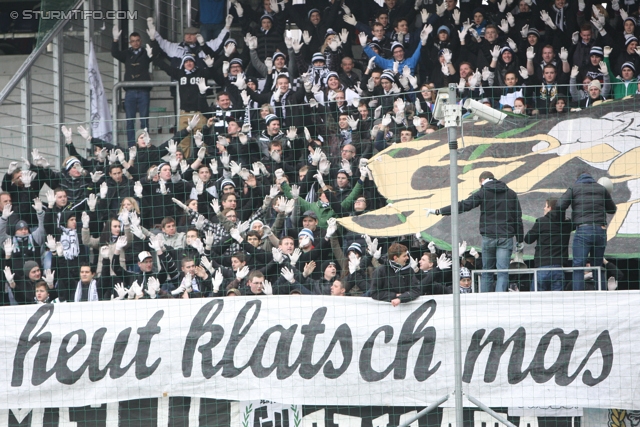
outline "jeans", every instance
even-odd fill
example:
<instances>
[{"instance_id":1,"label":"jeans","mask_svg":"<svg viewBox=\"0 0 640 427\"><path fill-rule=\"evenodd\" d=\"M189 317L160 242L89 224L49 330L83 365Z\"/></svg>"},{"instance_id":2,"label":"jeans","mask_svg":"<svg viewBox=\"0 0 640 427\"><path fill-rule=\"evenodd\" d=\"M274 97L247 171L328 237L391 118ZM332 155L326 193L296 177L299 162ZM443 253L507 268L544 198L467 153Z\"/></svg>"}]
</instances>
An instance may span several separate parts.
<instances>
[{"instance_id":1,"label":"jeans","mask_svg":"<svg viewBox=\"0 0 640 427\"><path fill-rule=\"evenodd\" d=\"M563 280L564 276L562 270L544 270L545 267L549 268L562 267L561 265L551 265L542 267L540 267L537 272L537 290L540 291L563 291ZM535 284L532 280L530 291L535 291Z\"/></svg>"},{"instance_id":2,"label":"jeans","mask_svg":"<svg viewBox=\"0 0 640 427\"><path fill-rule=\"evenodd\" d=\"M482 253L483 269L501 269L508 270L513 247L513 237L505 238L491 238L482 236ZM494 273L482 273L481 292L494 292ZM495 292L507 292L509 285L509 276L507 272L502 273L498 273L497 283L495 287Z\"/></svg>"},{"instance_id":3,"label":"jeans","mask_svg":"<svg viewBox=\"0 0 640 427\"><path fill-rule=\"evenodd\" d=\"M140 116L140 129L148 128L148 123L150 100L150 93L148 90L144 90L131 88L131 89L126 90L125 99L125 110L127 121L126 125L127 131L127 139L128 147L136 145L135 136L135 123L136 113L139 112Z\"/></svg>"},{"instance_id":4,"label":"jeans","mask_svg":"<svg viewBox=\"0 0 640 427\"><path fill-rule=\"evenodd\" d=\"M606 245L606 230L598 225L580 225L576 230L573 241L573 267L584 267L588 262L592 266L601 266L603 261ZM573 291L581 291L585 289L584 276L584 270L573 270ZM594 273L594 278L597 278Z\"/></svg>"},{"instance_id":5,"label":"jeans","mask_svg":"<svg viewBox=\"0 0 640 427\"><path fill-rule=\"evenodd\" d=\"M221 30L225 27L225 22L215 24L200 24L200 33L203 37L206 42L216 38L220 34Z\"/></svg>"}]
</instances>

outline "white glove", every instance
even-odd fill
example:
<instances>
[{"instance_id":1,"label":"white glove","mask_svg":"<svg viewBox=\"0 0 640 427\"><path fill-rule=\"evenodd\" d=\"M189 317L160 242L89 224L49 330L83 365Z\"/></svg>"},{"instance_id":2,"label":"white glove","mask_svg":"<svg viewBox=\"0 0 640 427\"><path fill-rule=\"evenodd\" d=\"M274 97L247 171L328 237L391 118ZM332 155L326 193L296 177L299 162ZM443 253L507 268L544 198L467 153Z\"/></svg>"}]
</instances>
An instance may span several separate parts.
<instances>
[{"instance_id":1,"label":"white glove","mask_svg":"<svg viewBox=\"0 0 640 427\"><path fill-rule=\"evenodd\" d=\"M225 18L225 29L229 30L232 24L233 20L234 19L232 15L228 14Z\"/></svg>"},{"instance_id":2,"label":"white glove","mask_svg":"<svg viewBox=\"0 0 640 427\"><path fill-rule=\"evenodd\" d=\"M482 80L485 81L489 81L493 74L488 67L485 66L482 71Z\"/></svg>"},{"instance_id":3,"label":"white glove","mask_svg":"<svg viewBox=\"0 0 640 427\"><path fill-rule=\"evenodd\" d=\"M97 198L95 194L92 193L88 195L87 204L92 212L95 211L96 206L97 202Z\"/></svg>"},{"instance_id":4,"label":"white glove","mask_svg":"<svg viewBox=\"0 0 640 427\"><path fill-rule=\"evenodd\" d=\"M220 205L218 199L216 199L214 198L210 203L211 206L216 214L219 214L221 210Z\"/></svg>"},{"instance_id":5,"label":"white glove","mask_svg":"<svg viewBox=\"0 0 640 427\"><path fill-rule=\"evenodd\" d=\"M521 66L519 72L519 73L523 80L527 80L529 78L529 74L527 69L525 67Z\"/></svg>"},{"instance_id":6,"label":"white glove","mask_svg":"<svg viewBox=\"0 0 640 427\"><path fill-rule=\"evenodd\" d=\"M6 266L4 269L4 275L7 283L12 284L10 283L15 283L14 280L15 274L13 273L12 272L9 266Z\"/></svg>"},{"instance_id":7,"label":"white glove","mask_svg":"<svg viewBox=\"0 0 640 427\"><path fill-rule=\"evenodd\" d=\"M299 197L300 192L300 188L299 186L294 184L294 185L291 186L291 192L292 196L294 199Z\"/></svg>"},{"instance_id":8,"label":"white glove","mask_svg":"<svg viewBox=\"0 0 640 427\"><path fill-rule=\"evenodd\" d=\"M43 204L39 197L37 197L33 199L34 205L32 205L32 206L36 212L37 213L39 213L43 211Z\"/></svg>"},{"instance_id":9,"label":"white glove","mask_svg":"<svg viewBox=\"0 0 640 427\"><path fill-rule=\"evenodd\" d=\"M500 47L496 45L495 45L491 51L490 52L491 55L493 60L496 61L497 61L500 54Z\"/></svg>"},{"instance_id":10,"label":"white glove","mask_svg":"<svg viewBox=\"0 0 640 427\"><path fill-rule=\"evenodd\" d=\"M155 39L156 31L155 25L154 25L152 17L148 17L147 20L147 27L148 25L147 33L150 39L153 40Z\"/></svg>"},{"instance_id":11,"label":"white glove","mask_svg":"<svg viewBox=\"0 0 640 427\"><path fill-rule=\"evenodd\" d=\"M203 229L206 222L206 218L202 215L198 215L194 225L196 229L201 230Z\"/></svg>"},{"instance_id":12,"label":"white glove","mask_svg":"<svg viewBox=\"0 0 640 427\"><path fill-rule=\"evenodd\" d=\"M367 36L364 32L360 32L358 36L359 37L359 41L362 47L364 48L367 44Z\"/></svg>"},{"instance_id":13,"label":"white glove","mask_svg":"<svg viewBox=\"0 0 640 427\"><path fill-rule=\"evenodd\" d=\"M239 230L237 229L239 228L232 228L229 232L230 236L239 243L242 243L244 239L243 239Z\"/></svg>"},{"instance_id":14,"label":"white glove","mask_svg":"<svg viewBox=\"0 0 640 427\"><path fill-rule=\"evenodd\" d=\"M479 254L475 248L473 246L470 250L470 254L476 258L476 259L479 258Z\"/></svg>"},{"instance_id":15,"label":"white glove","mask_svg":"<svg viewBox=\"0 0 640 427\"><path fill-rule=\"evenodd\" d=\"M414 271L414 272L418 272L419 269L418 262L416 259L411 256L409 256L409 260L410 266Z\"/></svg>"},{"instance_id":16,"label":"white glove","mask_svg":"<svg viewBox=\"0 0 640 427\"><path fill-rule=\"evenodd\" d=\"M287 282L291 283L295 283L295 276L294 271L293 271L286 267L281 268L281 274Z\"/></svg>"},{"instance_id":17,"label":"white glove","mask_svg":"<svg viewBox=\"0 0 640 427\"><path fill-rule=\"evenodd\" d=\"M453 13L452 11L452 16L454 19L455 24L456 26L460 25L460 18L461 14L459 10L458 9L454 9Z\"/></svg>"},{"instance_id":18,"label":"white glove","mask_svg":"<svg viewBox=\"0 0 640 427\"><path fill-rule=\"evenodd\" d=\"M325 184L323 178L321 174L315 174L313 177L317 180L318 184L321 187L319 188L324 188L325 186Z\"/></svg>"},{"instance_id":19,"label":"white glove","mask_svg":"<svg viewBox=\"0 0 640 427\"><path fill-rule=\"evenodd\" d=\"M144 296L143 289L138 283L137 281L134 281L131 286L128 294L130 299L139 298L143 297Z\"/></svg>"},{"instance_id":20,"label":"white glove","mask_svg":"<svg viewBox=\"0 0 640 427\"><path fill-rule=\"evenodd\" d=\"M295 199L291 199L289 200L288 200L285 206L285 213L287 216L291 214L292 213L295 206Z\"/></svg>"},{"instance_id":21,"label":"white glove","mask_svg":"<svg viewBox=\"0 0 640 427\"><path fill-rule=\"evenodd\" d=\"M443 1L440 5L436 5L436 14L441 17L442 17L444 13L446 10L447 5L445 1Z\"/></svg>"},{"instance_id":22,"label":"white glove","mask_svg":"<svg viewBox=\"0 0 640 427\"><path fill-rule=\"evenodd\" d=\"M358 126L359 120L360 119L354 119L353 116L348 116L347 118L347 122L350 127L352 130L356 130Z\"/></svg>"},{"instance_id":23,"label":"white glove","mask_svg":"<svg viewBox=\"0 0 640 427\"><path fill-rule=\"evenodd\" d=\"M219 290L224 278L220 270L221 269L217 269L213 275L212 280L213 289L213 293L217 293ZM203 264L202 259L201 260L201 264Z\"/></svg>"},{"instance_id":24,"label":"white glove","mask_svg":"<svg viewBox=\"0 0 640 427\"><path fill-rule=\"evenodd\" d=\"M87 130L82 126L78 126L77 129L78 133L87 141L90 141L92 138L90 132Z\"/></svg>"},{"instance_id":25,"label":"white glove","mask_svg":"<svg viewBox=\"0 0 640 427\"><path fill-rule=\"evenodd\" d=\"M327 222L327 226L326 237L327 239L333 236L337 230L337 222L335 218L329 218Z\"/></svg>"},{"instance_id":26,"label":"white glove","mask_svg":"<svg viewBox=\"0 0 640 427\"><path fill-rule=\"evenodd\" d=\"M187 131L190 132L199 124L200 118L200 114L196 114L188 121Z\"/></svg>"},{"instance_id":27,"label":"white glove","mask_svg":"<svg viewBox=\"0 0 640 427\"><path fill-rule=\"evenodd\" d=\"M46 245L48 249L52 252L55 252L57 243L55 239L52 235L47 235Z\"/></svg>"},{"instance_id":28,"label":"white glove","mask_svg":"<svg viewBox=\"0 0 640 427\"><path fill-rule=\"evenodd\" d=\"M120 300L122 300L126 298L129 290L124 287L122 283L117 283L114 287L115 292L117 293L117 297L115 297L115 299Z\"/></svg>"},{"instance_id":29,"label":"white glove","mask_svg":"<svg viewBox=\"0 0 640 427\"><path fill-rule=\"evenodd\" d=\"M503 33L508 34L509 28L508 23L506 19L502 19L500 25L499 23L498 27Z\"/></svg>"},{"instance_id":30,"label":"white glove","mask_svg":"<svg viewBox=\"0 0 640 427\"><path fill-rule=\"evenodd\" d=\"M5 253L5 256L11 256L12 252L13 254L14 247L13 242L11 237L10 237L6 239L3 244L3 248Z\"/></svg>"},{"instance_id":31,"label":"white glove","mask_svg":"<svg viewBox=\"0 0 640 427\"><path fill-rule=\"evenodd\" d=\"M291 255L290 256L290 263L291 265L295 265L302 254L302 252L299 248L295 248L295 249Z\"/></svg>"},{"instance_id":32,"label":"white glove","mask_svg":"<svg viewBox=\"0 0 640 427\"><path fill-rule=\"evenodd\" d=\"M566 48L562 47L560 51L560 52L559 56L562 62L567 62L568 58L568 51Z\"/></svg>"},{"instance_id":33,"label":"white glove","mask_svg":"<svg viewBox=\"0 0 640 427\"><path fill-rule=\"evenodd\" d=\"M468 242L464 241L459 245L459 255L462 256L466 251L467 247L467 243Z\"/></svg>"},{"instance_id":34,"label":"white glove","mask_svg":"<svg viewBox=\"0 0 640 427\"><path fill-rule=\"evenodd\" d=\"M356 26L357 22L356 18L352 15L346 15L346 13L343 17L344 22L352 26ZM366 38L366 35L365 36Z\"/></svg>"},{"instance_id":35,"label":"white glove","mask_svg":"<svg viewBox=\"0 0 640 427\"><path fill-rule=\"evenodd\" d=\"M609 57L613 49L609 46L605 46L603 49L604 56L605 58Z\"/></svg>"},{"instance_id":36,"label":"white glove","mask_svg":"<svg viewBox=\"0 0 640 427\"><path fill-rule=\"evenodd\" d=\"M236 278L239 280L241 280L245 278L249 273L249 268L248 266L244 266L244 267L236 272Z\"/></svg>"},{"instance_id":37,"label":"white glove","mask_svg":"<svg viewBox=\"0 0 640 427\"><path fill-rule=\"evenodd\" d=\"M119 236L115 243L115 250L118 251L123 249L127 244L127 237L125 236Z\"/></svg>"},{"instance_id":38,"label":"white glove","mask_svg":"<svg viewBox=\"0 0 640 427\"><path fill-rule=\"evenodd\" d=\"M443 253L437 260L437 265L438 269L443 270L450 268L452 264L452 260L448 259L446 255L446 254Z\"/></svg>"},{"instance_id":39,"label":"white glove","mask_svg":"<svg viewBox=\"0 0 640 427\"><path fill-rule=\"evenodd\" d=\"M504 13L507 4L506 0L501 0L498 4L499 11L502 13Z\"/></svg>"},{"instance_id":40,"label":"white glove","mask_svg":"<svg viewBox=\"0 0 640 427\"><path fill-rule=\"evenodd\" d=\"M310 36L309 32L305 30L302 34L302 38L305 44L309 44L312 38L312 36Z\"/></svg>"},{"instance_id":41,"label":"white glove","mask_svg":"<svg viewBox=\"0 0 640 427\"><path fill-rule=\"evenodd\" d=\"M600 61L599 66L599 71L604 75L608 75L608 68L605 62L604 61Z\"/></svg>"},{"instance_id":42,"label":"white glove","mask_svg":"<svg viewBox=\"0 0 640 427\"><path fill-rule=\"evenodd\" d=\"M137 147L135 146L133 146L129 148L129 161L131 162L136 158L137 154Z\"/></svg>"},{"instance_id":43,"label":"white glove","mask_svg":"<svg viewBox=\"0 0 640 427\"><path fill-rule=\"evenodd\" d=\"M159 292L160 288L160 284L158 280L154 277L150 277L147 282L147 288L146 292L149 296L151 299L155 299L158 292Z\"/></svg>"},{"instance_id":44,"label":"white glove","mask_svg":"<svg viewBox=\"0 0 640 427\"><path fill-rule=\"evenodd\" d=\"M510 12L506 14L507 20L508 23L510 27L514 27L515 25L515 19L513 15Z\"/></svg>"},{"instance_id":45,"label":"white glove","mask_svg":"<svg viewBox=\"0 0 640 427\"><path fill-rule=\"evenodd\" d=\"M92 180L94 184L98 183L98 181L100 181L104 175L104 173L99 171L95 172L90 173L91 177L91 182Z\"/></svg>"},{"instance_id":46,"label":"white glove","mask_svg":"<svg viewBox=\"0 0 640 427\"><path fill-rule=\"evenodd\" d=\"M25 170L24 169L21 175L21 180L24 185L25 188L30 188L31 184L33 180L36 176L36 173L31 171Z\"/></svg>"},{"instance_id":47,"label":"white glove","mask_svg":"<svg viewBox=\"0 0 640 427\"><path fill-rule=\"evenodd\" d=\"M172 295L182 295L186 290L185 286L182 284L172 291L171 292Z\"/></svg>"},{"instance_id":48,"label":"white glove","mask_svg":"<svg viewBox=\"0 0 640 427\"><path fill-rule=\"evenodd\" d=\"M231 161L229 165L230 167L231 175L232 177L240 173L242 169L241 164L236 163L235 161Z\"/></svg>"},{"instance_id":49,"label":"white glove","mask_svg":"<svg viewBox=\"0 0 640 427\"><path fill-rule=\"evenodd\" d=\"M510 48L515 52L518 52L517 46L515 42L510 38L508 38L507 40L507 44L508 42Z\"/></svg>"},{"instance_id":50,"label":"white glove","mask_svg":"<svg viewBox=\"0 0 640 427\"><path fill-rule=\"evenodd\" d=\"M432 214L437 214L435 209L425 208L424 209L426 212L426 217L428 217Z\"/></svg>"},{"instance_id":51,"label":"white glove","mask_svg":"<svg viewBox=\"0 0 640 427\"><path fill-rule=\"evenodd\" d=\"M273 295L273 289L271 284L268 280L264 280L263 287L263 293L266 295Z\"/></svg>"},{"instance_id":52,"label":"white glove","mask_svg":"<svg viewBox=\"0 0 640 427\"><path fill-rule=\"evenodd\" d=\"M209 273L213 273L214 271L213 267L211 263L206 256L202 256L200 260L200 264L206 268L209 272Z\"/></svg>"},{"instance_id":53,"label":"white glove","mask_svg":"<svg viewBox=\"0 0 640 427\"><path fill-rule=\"evenodd\" d=\"M83 228L89 228L90 223L90 219L88 214L85 212L83 212L81 218Z\"/></svg>"},{"instance_id":54,"label":"white glove","mask_svg":"<svg viewBox=\"0 0 640 427\"><path fill-rule=\"evenodd\" d=\"M322 158L319 163L318 167L318 171L323 175L327 175L329 173L331 164L326 158Z\"/></svg>"},{"instance_id":55,"label":"white glove","mask_svg":"<svg viewBox=\"0 0 640 427\"><path fill-rule=\"evenodd\" d=\"M290 126L288 132L287 130L286 137L290 140L295 140L297 137L297 128L294 126Z\"/></svg>"},{"instance_id":56,"label":"white glove","mask_svg":"<svg viewBox=\"0 0 640 427\"><path fill-rule=\"evenodd\" d=\"M527 48L526 55L528 62L530 59L532 62L535 57L535 53L534 48L535 47L531 46Z\"/></svg>"},{"instance_id":57,"label":"white glove","mask_svg":"<svg viewBox=\"0 0 640 427\"><path fill-rule=\"evenodd\" d=\"M387 113L382 119L381 121L381 125L384 127L389 126L392 120L391 114Z\"/></svg>"},{"instance_id":58,"label":"white glove","mask_svg":"<svg viewBox=\"0 0 640 427\"><path fill-rule=\"evenodd\" d=\"M445 64L448 64L452 62L452 53L449 49L445 48L443 51L443 56Z\"/></svg>"},{"instance_id":59,"label":"white glove","mask_svg":"<svg viewBox=\"0 0 640 427\"><path fill-rule=\"evenodd\" d=\"M167 191L166 184L164 181L160 180L159 182L158 180L160 192L162 195L166 195L168 193Z\"/></svg>"},{"instance_id":60,"label":"white glove","mask_svg":"<svg viewBox=\"0 0 640 427\"><path fill-rule=\"evenodd\" d=\"M189 244L195 249L196 249L199 254L203 254L205 250L204 249L204 245L202 241L198 238L199 239L195 239Z\"/></svg>"},{"instance_id":61,"label":"white glove","mask_svg":"<svg viewBox=\"0 0 640 427\"><path fill-rule=\"evenodd\" d=\"M298 54L304 44L301 39L296 39L292 40L292 48L293 46L294 53Z\"/></svg>"},{"instance_id":62,"label":"white glove","mask_svg":"<svg viewBox=\"0 0 640 427\"><path fill-rule=\"evenodd\" d=\"M136 181L136 182L134 185L134 193L136 197L140 199L144 196L142 195L143 187L140 181Z\"/></svg>"},{"instance_id":63,"label":"white glove","mask_svg":"<svg viewBox=\"0 0 640 427\"><path fill-rule=\"evenodd\" d=\"M284 257L282 251L278 248L272 248L272 253L273 261L279 264L280 264L284 261Z\"/></svg>"},{"instance_id":64,"label":"white glove","mask_svg":"<svg viewBox=\"0 0 640 427\"><path fill-rule=\"evenodd\" d=\"M541 18L544 23L554 30L557 29L556 25L554 24L547 11L546 10L542 10L540 13Z\"/></svg>"},{"instance_id":65,"label":"white glove","mask_svg":"<svg viewBox=\"0 0 640 427\"><path fill-rule=\"evenodd\" d=\"M529 25L527 24L525 24L522 28L520 32L523 39L528 37Z\"/></svg>"},{"instance_id":66,"label":"white glove","mask_svg":"<svg viewBox=\"0 0 640 427\"><path fill-rule=\"evenodd\" d=\"M205 94L207 90L211 88L210 86L207 86L205 78L197 78L196 80L197 84L200 94Z\"/></svg>"},{"instance_id":67,"label":"white glove","mask_svg":"<svg viewBox=\"0 0 640 427\"><path fill-rule=\"evenodd\" d=\"M349 274L353 274L360 269L360 260L356 257L351 258L350 256L348 263L349 273Z\"/></svg>"},{"instance_id":68,"label":"white glove","mask_svg":"<svg viewBox=\"0 0 640 427\"><path fill-rule=\"evenodd\" d=\"M571 78L575 78L578 76L579 72L579 67L576 65L574 65L571 70L570 76ZM601 61L601 64L605 62Z\"/></svg>"},{"instance_id":69,"label":"white glove","mask_svg":"<svg viewBox=\"0 0 640 427\"><path fill-rule=\"evenodd\" d=\"M346 28L343 28L340 33L339 35L340 39L340 42L343 44L348 44L349 32Z\"/></svg>"},{"instance_id":70,"label":"white glove","mask_svg":"<svg viewBox=\"0 0 640 427\"><path fill-rule=\"evenodd\" d=\"M147 54L148 57L151 58L153 57L153 48L148 44L145 45L145 50Z\"/></svg>"}]
</instances>

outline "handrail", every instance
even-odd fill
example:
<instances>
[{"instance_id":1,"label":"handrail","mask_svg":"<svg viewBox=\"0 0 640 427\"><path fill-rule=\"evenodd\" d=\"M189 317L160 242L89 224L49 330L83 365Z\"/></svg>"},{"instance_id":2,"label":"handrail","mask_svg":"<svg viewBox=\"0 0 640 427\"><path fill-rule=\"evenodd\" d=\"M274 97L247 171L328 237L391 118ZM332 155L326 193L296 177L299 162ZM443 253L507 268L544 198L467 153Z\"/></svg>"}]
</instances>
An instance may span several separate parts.
<instances>
[{"instance_id":1,"label":"handrail","mask_svg":"<svg viewBox=\"0 0 640 427\"><path fill-rule=\"evenodd\" d=\"M71 15L67 18L57 21L53 28L45 36L42 40L40 45L26 58L24 62L12 77L0 93L0 106L8 96L15 88L26 73L40 56L46 50L47 46L55 36L59 34L67 23L71 20ZM70 10L76 10L83 4L84 0L78 0Z\"/></svg>"},{"instance_id":2,"label":"handrail","mask_svg":"<svg viewBox=\"0 0 640 427\"><path fill-rule=\"evenodd\" d=\"M475 276L484 273L505 273L511 274L534 273L534 291L537 291L537 272L540 270L562 271L583 270L598 270L598 291L603 291L602 286L601 267L586 266L584 267L549 267L514 269L502 269L472 270L472 282L471 286L473 291L475 284ZM478 293L482 293L479 288Z\"/></svg>"},{"instance_id":3,"label":"handrail","mask_svg":"<svg viewBox=\"0 0 640 427\"><path fill-rule=\"evenodd\" d=\"M112 132L113 138L113 144L117 146L118 144L117 120L118 94L121 88L149 87L164 86L173 86L177 88L179 86L179 82L167 82L145 81L137 81L133 82L119 82L114 85L112 91L112 116L113 128ZM179 123L180 113L180 97L179 90L176 88L176 99L175 97L176 104L175 108L176 112L176 123Z\"/></svg>"}]
</instances>

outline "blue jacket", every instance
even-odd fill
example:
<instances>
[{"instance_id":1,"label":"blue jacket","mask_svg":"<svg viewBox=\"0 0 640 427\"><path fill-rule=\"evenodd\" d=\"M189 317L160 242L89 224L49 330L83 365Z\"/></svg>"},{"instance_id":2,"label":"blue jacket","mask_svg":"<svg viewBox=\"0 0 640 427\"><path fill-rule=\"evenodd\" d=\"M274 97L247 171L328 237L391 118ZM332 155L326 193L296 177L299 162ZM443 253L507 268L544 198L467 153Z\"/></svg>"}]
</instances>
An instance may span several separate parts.
<instances>
[{"instance_id":1,"label":"blue jacket","mask_svg":"<svg viewBox=\"0 0 640 427\"><path fill-rule=\"evenodd\" d=\"M367 45L363 48L365 52L369 58L375 56L375 64L379 67L383 69L392 69L395 61L392 59L386 59L381 57L377 54ZM415 73L415 68L419 61L420 57L421 49L421 44L415 50L413 54L410 58L406 58L400 63L398 69L400 73L405 65L409 67L412 73Z\"/></svg>"}]
</instances>

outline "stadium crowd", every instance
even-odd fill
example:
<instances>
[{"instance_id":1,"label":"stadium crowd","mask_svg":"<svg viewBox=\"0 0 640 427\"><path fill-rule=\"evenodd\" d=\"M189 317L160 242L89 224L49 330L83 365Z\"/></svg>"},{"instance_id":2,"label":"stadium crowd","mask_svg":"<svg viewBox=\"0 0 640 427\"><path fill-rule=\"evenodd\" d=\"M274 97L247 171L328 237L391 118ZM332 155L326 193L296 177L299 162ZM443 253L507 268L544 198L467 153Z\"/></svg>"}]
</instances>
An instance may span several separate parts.
<instances>
[{"instance_id":1,"label":"stadium crowd","mask_svg":"<svg viewBox=\"0 0 640 427\"><path fill-rule=\"evenodd\" d=\"M534 244L539 290L588 289L591 271L575 270L571 281L552 268L568 265L569 238L574 230L572 266L602 266L612 290L622 274L605 258L607 215L617 211L609 189L584 172L560 199L540 200L544 213L525 234L517 194L490 172L480 174L480 190L458 205L461 213L480 206L481 253L461 243L461 278L451 278L451 257L419 234L391 239L372 239L341 228L335 220L376 210L388 203L378 192L367 164L370 156L394 143L410 141L442 127L433 117L435 89L456 82L461 100L470 97L515 114L547 114L592 106L594 102L637 94L640 57L636 28L639 1L612 1L607 7L587 1L478 1L386 0L381 8L373 0L287 1L266 0L256 9L232 0L223 26L209 25L206 40L195 27L185 29L183 42L165 41L149 18L145 47L138 32L129 34L129 49L120 50L121 31L114 26L112 55L124 63L126 81L147 81L150 62L179 83L181 125L173 138L157 146L146 129L150 92L129 87L126 97L129 148L121 149L78 127L79 137L93 146L92 157L84 158L74 146L72 130L62 126L68 154L59 172L35 149L30 161L12 162L2 182L0 232L4 255L4 304L62 301L296 294L368 296L397 305L425 294L451 294L453 285L470 293L471 269L509 269L512 253L521 254L525 243ZM482 292L510 290L507 274L482 274ZM242 50L228 32L235 21L246 36ZM433 207L426 214L449 215L450 207ZM300 30L300 38L287 36L291 23ZM142 116L142 129L134 130L136 111ZM363 55L356 59L351 46L361 44ZM46 183L46 205L38 198ZM217 93L206 83L215 80ZM571 220L564 214L571 205Z\"/></svg>"}]
</instances>

